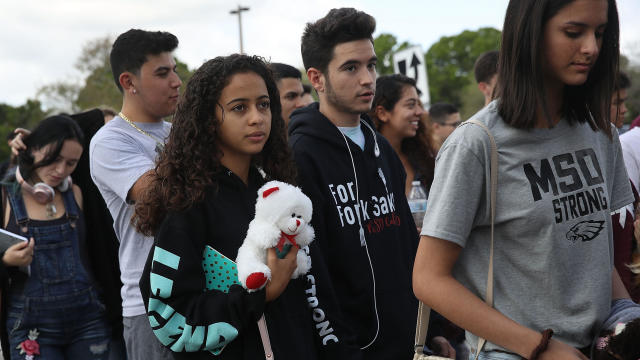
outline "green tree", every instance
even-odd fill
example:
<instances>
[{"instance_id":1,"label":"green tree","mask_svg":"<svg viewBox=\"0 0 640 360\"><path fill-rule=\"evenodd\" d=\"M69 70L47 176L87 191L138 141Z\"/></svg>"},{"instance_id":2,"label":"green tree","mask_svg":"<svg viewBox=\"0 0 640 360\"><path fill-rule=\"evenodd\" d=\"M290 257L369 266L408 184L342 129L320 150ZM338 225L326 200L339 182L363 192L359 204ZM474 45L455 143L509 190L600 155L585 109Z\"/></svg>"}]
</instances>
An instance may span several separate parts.
<instances>
[{"instance_id":1,"label":"green tree","mask_svg":"<svg viewBox=\"0 0 640 360\"><path fill-rule=\"evenodd\" d=\"M493 28L482 28L475 31L466 30L457 35L441 38L429 48L425 56L427 67L431 99L432 103L439 102L448 102L465 109L465 99L463 95L472 93L467 86L475 83L473 76L473 66L477 57L484 52L492 50L498 50L501 35L500 31Z\"/></svg>"},{"instance_id":2,"label":"green tree","mask_svg":"<svg viewBox=\"0 0 640 360\"><path fill-rule=\"evenodd\" d=\"M0 104L0 141L2 142L2 146L0 146L0 161L3 161L8 158L10 154L10 150L6 143L5 139L9 133L14 131L18 127L32 129L40 121L45 118L47 114L43 110L40 101L28 99L24 105L15 107L7 104Z\"/></svg>"},{"instance_id":3,"label":"green tree","mask_svg":"<svg viewBox=\"0 0 640 360\"><path fill-rule=\"evenodd\" d=\"M120 109L122 104L122 95L116 86L112 75L109 57L113 40L111 37L107 36L90 41L84 46L80 56L76 62L75 66L82 74L86 74L83 85L79 88L73 103L75 111L84 110L100 106L106 106L116 109Z\"/></svg>"},{"instance_id":4,"label":"green tree","mask_svg":"<svg viewBox=\"0 0 640 360\"><path fill-rule=\"evenodd\" d=\"M76 112L101 106L107 106L117 110L122 107L122 95L115 84L109 60L109 56L113 39L107 36L90 41L84 46L80 56L76 62L75 67L84 79L78 82L64 80L46 85L39 90L38 96L47 106L51 112ZM186 64L176 58L177 71L184 84L188 81L193 73Z\"/></svg>"}]
</instances>

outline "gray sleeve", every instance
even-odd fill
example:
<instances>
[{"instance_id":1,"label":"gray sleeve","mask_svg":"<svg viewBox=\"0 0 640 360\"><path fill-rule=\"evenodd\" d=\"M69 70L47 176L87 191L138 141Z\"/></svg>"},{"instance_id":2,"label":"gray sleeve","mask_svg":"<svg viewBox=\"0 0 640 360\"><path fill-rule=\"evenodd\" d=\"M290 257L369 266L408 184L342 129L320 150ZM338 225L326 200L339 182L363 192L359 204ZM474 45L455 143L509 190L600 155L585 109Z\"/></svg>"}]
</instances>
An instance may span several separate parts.
<instances>
[{"instance_id":1,"label":"gray sleeve","mask_svg":"<svg viewBox=\"0 0 640 360\"><path fill-rule=\"evenodd\" d=\"M126 202L128 193L131 188L142 175L155 167L154 161L148 157L140 145L131 138L122 134L115 133L92 139L90 149L90 171L93 180L100 189L109 189L119 197L122 201Z\"/></svg>"},{"instance_id":2,"label":"gray sleeve","mask_svg":"<svg viewBox=\"0 0 640 360\"><path fill-rule=\"evenodd\" d=\"M488 170L485 166L483 143L478 136L467 136L472 135L484 134L483 130L476 126L466 126L462 134L451 134L457 138L446 142L437 155L434 179L431 188L421 234L450 241L464 247L472 227L480 222L486 216L486 211L481 211L480 205L485 197Z\"/></svg>"},{"instance_id":3,"label":"gray sleeve","mask_svg":"<svg viewBox=\"0 0 640 360\"><path fill-rule=\"evenodd\" d=\"M617 133L616 134L614 129L614 136L612 145L613 149L613 163L614 161L612 189L609 189L610 193L611 205L610 210L614 211L634 202L634 198L629 180L629 176L626 170L620 143Z\"/></svg>"}]
</instances>

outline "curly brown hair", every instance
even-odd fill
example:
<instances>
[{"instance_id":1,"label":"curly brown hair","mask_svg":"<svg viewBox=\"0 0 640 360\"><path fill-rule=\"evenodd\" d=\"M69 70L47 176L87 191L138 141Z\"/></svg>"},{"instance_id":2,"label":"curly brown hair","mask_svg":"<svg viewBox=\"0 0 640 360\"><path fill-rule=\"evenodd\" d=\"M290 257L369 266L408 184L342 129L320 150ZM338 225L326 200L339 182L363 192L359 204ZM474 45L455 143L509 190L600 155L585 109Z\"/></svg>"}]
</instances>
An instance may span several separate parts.
<instances>
[{"instance_id":1,"label":"curly brown hair","mask_svg":"<svg viewBox=\"0 0 640 360\"><path fill-rule=\"evenodd\" d=\"M222 92L234 74L252 72L260 76L265 82L271 104L271 131L262 151L252 159L253 165L263 170L269 180L278 180L295 184L296 171L286 140L278 90L272 74L262 57L235 54L225 57L217 57L204 63L193 75L180 99L172 124L172 128L164 150L160 153L154 176L150 186L137 203L132 222L138 231L146 235L153 235L168 212L184 210L196 203L203 201L207 188L212 187L216 190L218 185L215 179L226 170L220 161L223 152L218 145L218 133L221 119L216 118L215 113Z\"/></svg>"},{"instance_id":2,"label":"curly brown hair","mask_svg":"<svg viewBox=\"0 0 640 360\"><path fill-rule=\"evenodd\" d=\"M403 139L401 145L401 149L402 153L407 155L409 161L416 169L422 177L422 184L429 191L434 175L435 159L432 152L430 131L422 119L418 123L418 128L415 136ZM376 128L380 131L384 123L377 118L375 111L377 106L381 106L388 111L392 111L396 104L400 99L404 89L408 86L415 87L417 91L415 80L400 74L393 74L395 75L382 76L377 79L376 84L376 91L371 110L369 115L373 120Z\"/></svg>"}]
</instances>

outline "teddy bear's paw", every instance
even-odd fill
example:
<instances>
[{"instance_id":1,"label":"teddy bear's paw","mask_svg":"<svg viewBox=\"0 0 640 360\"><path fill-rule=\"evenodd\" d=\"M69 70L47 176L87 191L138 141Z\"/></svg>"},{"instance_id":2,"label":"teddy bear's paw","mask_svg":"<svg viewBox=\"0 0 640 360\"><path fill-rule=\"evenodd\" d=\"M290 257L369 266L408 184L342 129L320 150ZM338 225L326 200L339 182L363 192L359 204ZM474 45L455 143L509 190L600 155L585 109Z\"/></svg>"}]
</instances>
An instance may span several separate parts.
<instances>
[{"instance_id":1,"label":"teddy bear's paw","mask_svg":"<svg viewBox=\"0 0 640 360\"><path fill-rule=\"evenodd\" d=\"M257 290L263 287L268 279L263 272L254 272L248 276L245 282L246 288L249 290Z\"/></svg>"}]
</instances>

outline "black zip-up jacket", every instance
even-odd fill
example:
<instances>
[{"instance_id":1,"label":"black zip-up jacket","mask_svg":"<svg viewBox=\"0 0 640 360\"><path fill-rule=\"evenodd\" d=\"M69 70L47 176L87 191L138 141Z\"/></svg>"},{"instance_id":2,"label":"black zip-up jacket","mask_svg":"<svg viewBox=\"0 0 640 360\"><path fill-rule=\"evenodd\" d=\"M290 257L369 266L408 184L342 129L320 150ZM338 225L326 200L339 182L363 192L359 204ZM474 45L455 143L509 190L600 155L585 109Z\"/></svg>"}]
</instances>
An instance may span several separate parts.
<instances>
[{"instance_id":1,"label":"black zip-up jacket","mask_svg":"<svg viewBox=\"0 0 640 360\"><path fill-rule=\"evenodd\" d=\"M290 280L287 289L275 300L265 304L265 289L250 294L239 285L231 286L228 293L216 290L206 290L205 276L202 265L205 247L209 245L233 261L247 233L249 223L254 217L257 191L264 182L256 170L251 170L248 187L236 175L229 171L217 176L217 190L209 188L203 201L183 211L169 214L159 229L139 284L152 327L159 340L173 351L175 359L264 359L264 352L257 325L257 321L264 312L275 359L317 359L314 339L314 325L308 309L303 279ZM216 352L228 342L218 355L213 355L211 351Z\"/></svg>"},{"instance_id":2,"label":"black zip-up jacket","mask_svg":"<svg viewBox=\"0 0 640 360\"><path fill-rule=\"evenodd\" d=\"M411 358L413 351L417 305L412 289L412 270L419 238L404 192L406 174L399 158L384 137L374 131L368 119L364 118L360 125L365 137L364 150L347 138L318 110L318 102L293 113L289 127L289 139L299 171L301 188L314 204L312 222L316 236L310 247L312 266L308 279L308 295L317 329L316 334L323 359L394 359ZM364 232L367 247L360 244L360 223ZM379 157L375 154L376 142L379 149ZM351 150L352 160L347 147Z\"/></svg>"}]
</instances>

